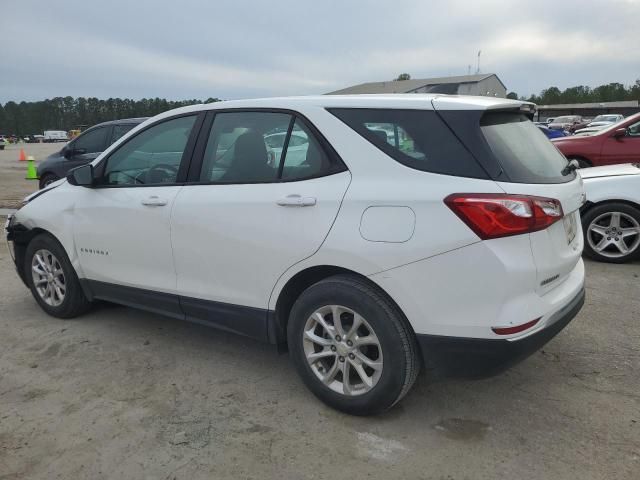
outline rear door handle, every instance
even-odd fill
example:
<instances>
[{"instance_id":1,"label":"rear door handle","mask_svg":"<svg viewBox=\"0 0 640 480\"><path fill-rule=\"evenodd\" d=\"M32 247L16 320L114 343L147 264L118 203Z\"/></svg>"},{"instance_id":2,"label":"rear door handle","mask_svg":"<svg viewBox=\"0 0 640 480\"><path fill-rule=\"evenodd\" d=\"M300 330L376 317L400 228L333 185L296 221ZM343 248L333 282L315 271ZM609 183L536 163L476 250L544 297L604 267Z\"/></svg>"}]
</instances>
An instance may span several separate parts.
<instances>
[{"instance_id":1,"label":"rear door handle","mask_svg":"<svg viewBox=\"0 0 640 480\"><path fill-rule=\"evenodd\" d=\"M142 205L149 206L164 206L168 204L167 200L159 198L158 196L151 196L146 198L141 201Z\"/></svg>"},{"instance_id":2,"label":"rear door handle","mask_svg":"<svg viewBox=\"0 0 640 480\"><path fill-rule=\"evenodd\" d=\"M282 206L288 206L301 207L312 206L316 205L316 198L312 197L303 197L297 194L288 195L288 196L277 201L277 205Z\"/></svg>"}]
</instances>

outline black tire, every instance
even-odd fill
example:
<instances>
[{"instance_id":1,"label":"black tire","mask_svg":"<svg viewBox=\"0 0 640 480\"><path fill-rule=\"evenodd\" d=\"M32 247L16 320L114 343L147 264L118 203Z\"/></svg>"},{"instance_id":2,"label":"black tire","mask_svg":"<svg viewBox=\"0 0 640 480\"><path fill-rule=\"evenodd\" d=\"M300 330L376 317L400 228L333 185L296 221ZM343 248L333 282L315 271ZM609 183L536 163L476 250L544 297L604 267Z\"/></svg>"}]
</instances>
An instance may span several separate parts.
<instances>
[{"instance_id":1,"label":"black tire","mask_svg":"<svg viewBox=\"0 0 640 480\"><path fill-rule=\"evenodd\" d=\"M26 279L33 296L42 309L50 315L60 318L71 318L76 317L84 313L90 308L91 304L84 294L75 271L68 258L67 254L62 246L55 238L48 234L40 234L32 239L28 245L25 253L24 270ZM65 291L63 300L60 305L54 306L46 303L36 289L32 272L32 262L35 254L42 250L46 250L52 253L57 259L64 275L64 281Z\"/></svg>"},{"instance_id":2,"label":"black tire","mask_svg":"<svg viewBox=\"0 0 640 480\"><path fill-rule=\"evenodd\" d=\"M614 257L603 255L592 247L592 243L589 238L589 226L600 217L608 213L619 212L632 217L640 225L640 209L636 208L627 204L616 202L609 202L594 206L588 210L582 217L582 225L584 236L584 255L589 258L597 261L611 263L625 263L640 258L640 242L636 242L635 248L631 243L632 248L630 252L624 256ZM598 238L597 234L593 234L593 243Z\"/></svg>"},{"instance_id":3,"label":"black tire","mask_svg":"<svg viewBox=\"0 0 640 480\"><path fill-rule=\"evenodd\" d=\"M420 367L420 361L415 336L406 319L395 304L379 289L357 276L344 274L330 277L313 285L303 292L292 307L287 330L290 355L298 372L306 386L321 400L335 409L354 415L370 415L382 412L390 408L405 396L416 380ZM318 378L307 361L303 344L303 338L305 325L310 316L318 309L328 305L341 305L359 313L373 329L380 343L383 357L383 367L376 384L368 391L359 395L349 396L332 390Z\"/></svg>"},{"instance_id":4,"label":"black tire","mask_svg":"<svg viewBox=\"0 0 640 480\"><path fill-rule=\"evenodd\" d=\"M40 178L39 183L39 188L42 189L46 187L47 185L56 181L60 178L56 175L51 173L47 173Z\"/></svg>"}]
</instances>

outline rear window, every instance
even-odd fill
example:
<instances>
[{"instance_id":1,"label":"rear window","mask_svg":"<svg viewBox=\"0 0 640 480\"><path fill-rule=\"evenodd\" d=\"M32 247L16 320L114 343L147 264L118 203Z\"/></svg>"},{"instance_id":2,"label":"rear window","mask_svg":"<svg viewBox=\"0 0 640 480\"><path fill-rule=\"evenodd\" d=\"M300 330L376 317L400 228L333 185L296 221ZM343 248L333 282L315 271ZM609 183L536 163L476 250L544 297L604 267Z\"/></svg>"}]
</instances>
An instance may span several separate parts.
<instances>
[{"instance_id":1,"label":"rear window","mask_svg":"<svg viewBox=\"0 0 640 480\"><path fill-rule=\"evenodd\" d=\"M329 109L330 112L367 140L399 163L418 170L434 173L476 178L488 178L486 173L474 158L438 116L434 111L422 110L380 109Z\"/></svg>"},{"instance_id":2,"label":"rear window","mask_svg":"<svg viewBox=\"0 0 640 480\"><path fill-rule=\"evenodd\" d=\"M571 181L575 176L574 171L563 177L561 173L568 161L537 127L523 114L511 112L489 112L484 114L480 121L480 127L483 135L496 159L508 177L510 181L520 183L561 183Z\"/></svg>"}]
</instances>

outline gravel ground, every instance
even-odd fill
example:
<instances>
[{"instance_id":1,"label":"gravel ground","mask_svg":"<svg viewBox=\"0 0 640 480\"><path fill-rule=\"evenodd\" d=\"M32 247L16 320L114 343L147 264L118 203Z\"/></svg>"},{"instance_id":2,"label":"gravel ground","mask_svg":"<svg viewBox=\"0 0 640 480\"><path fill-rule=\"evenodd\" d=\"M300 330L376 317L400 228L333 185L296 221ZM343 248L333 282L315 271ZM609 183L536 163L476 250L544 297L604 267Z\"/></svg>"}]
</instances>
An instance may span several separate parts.
<instances>
[{"instance_id":1,"label":"gravel ground","mask_svg":"<svg viewBox=\"0 0 640 480\"><path fill-rule=\"evenodd\" d=\"M0 209L4 209L17 208L24 197L38 189L38 180L25 180L27 166L27 162L20 162L19 157L20 149L23 148L27 156L33 156L36 164L43 160L49 155L61 149L64 143L44 143L42 144L13 144L5 146L5 150L0 150Z\"/></svg>"},{"instance_id":2,"label":"gravel ground","mask_svg":"<svg viewBox=\"0 0 640 480\"><path fill-rule=\"evenodd\" d=\"M325 407L304 388L285 355L279 355L269 346L229 334L119 306L103 304L79 319L63 321L44 315L16 275L4 243L0 253L0 479L253 479L396 478L419 479L638 479L640 459L640 263L616 266L587 262L587 303L577 318L542 350L506 373L492 379L472 382L452 381L431 384L422 375L411 393L387 414L370 418L349 417Z\"/></svg>"}]
</instances>

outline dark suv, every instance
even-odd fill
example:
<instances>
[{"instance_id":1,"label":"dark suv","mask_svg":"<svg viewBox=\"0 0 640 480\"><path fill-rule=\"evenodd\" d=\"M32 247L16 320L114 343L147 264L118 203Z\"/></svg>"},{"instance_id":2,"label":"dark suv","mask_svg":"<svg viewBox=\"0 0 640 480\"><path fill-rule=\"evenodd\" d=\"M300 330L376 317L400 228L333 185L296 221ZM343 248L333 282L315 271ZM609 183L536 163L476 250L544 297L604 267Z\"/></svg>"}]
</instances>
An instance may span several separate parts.
<instances>
[{"instance_id":1,"label":"dark suv","mask_svg":"<svg viewBox=\"0 0 640 480\"><path fill-rule=\"evenodd\" d=\"M80 135L68 143L58 152L51 155L38 165L37 172L41 188L66 176L69 170L92 161L109 146L134 127L146 120L146 118L131 118L105 122L94 126L86 130Z\"/></svg>"}]
</instances>

